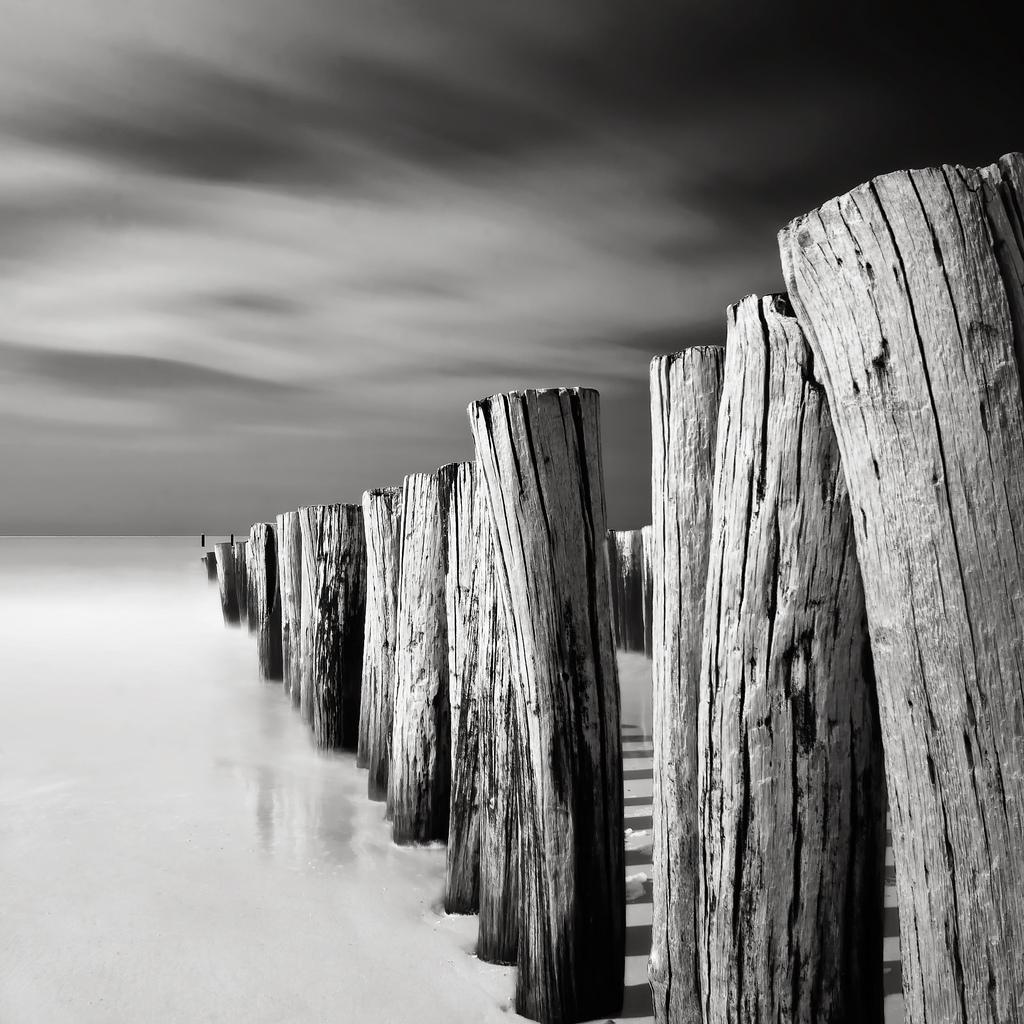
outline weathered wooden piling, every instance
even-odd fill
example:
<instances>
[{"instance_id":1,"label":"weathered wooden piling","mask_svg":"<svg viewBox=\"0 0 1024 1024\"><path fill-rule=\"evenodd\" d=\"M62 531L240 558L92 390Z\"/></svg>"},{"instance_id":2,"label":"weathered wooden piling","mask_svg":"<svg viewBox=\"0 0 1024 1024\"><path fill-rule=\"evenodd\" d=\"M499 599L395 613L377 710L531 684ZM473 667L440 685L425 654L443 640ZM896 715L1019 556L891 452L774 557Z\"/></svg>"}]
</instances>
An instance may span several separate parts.
<instances>
[{"instance_id":1,"label":"weathered wooden piling","mask_svg":"<svg viewBox=\"0 0 1024 1024\"><path fill-rule=\"evenodd\" d=\"M516 1010L541 1021L576 1021L617 1014L622 1005L625 931L622 771L619 688L611 632L605 544L606 522L597 392L587 389L561 389L497 395L471 404L469 411L480 470L486 485L498 555L494 569L509 618L513 679L522 709L520 776L512 782L521 794L521 883Z\"/></svg>"},{"instance_id":2,"label":"weathered wooden piling","mask_svg":"<svg viewBox=\"0 0 1024 1024\"><path fill-rule=\"evenodd\" d=\"M365 535L360 504L330 504L303 507L298 510L302 554L301 621L303 630L301 703L319 749L353 749L357 748L365 619L366 579Z\"/></svg>"},{"instance_id":3,"label":"weathered wooden piling","mask_svg":"<svg viewBox=\"0 0 1024 1024\"><path fill-rule=\"evenodd\" d=\"M479 613L481 580L486 569L481 560L481 528L489 512L472 463L458 464L447 515L447 540L446 607L449 660L449 691L452 771L444 904L447 914L475 914L479 906L479 859L480 855L479 780L480 773L479 738Z\"/></svg>"},{"instance_id":4,"label":"weathered wooden piling","mask_svg":"<svg viewBox=\"0 0 1024 1024\"><path fill-rule=\"evenodd\" d=\"M731 308L719 424L697 729L699 829L698 947L704 1024L758 1024L765 1021L846 1024L883 1019L883 885L885 842L884 772L862 585L855 552L850 505L824 392L813 376L813 359L785 297L747 298Z\"/></svg>"},{"instance_id":5,"label":"weathered wooden piling","mask_svg":"<svg viewBox=\"0 0 1024 1024\"><path fill-rule=\"evenodd\" d=\"M281 641L281 610L277 571L277 547L274 527L267 523L256 523L251 528L248 545L250 560L249 568L251 592L249 607L250 628L256 625L259 674L263 680L281 681L283 675Z\"/></svg>"},{"instance_id":6,"label":"weathered wooden piling","mask_svg":"<svg viewBox=\"0 0 1024 1024\"><path fill-rule=\"evenodd\" d=\"M245 540L241 540L234 543L236 601L238 605L240 620L248 623L248 595L249 591L248 576L248 555L247 548L249 543Z\"/></svg>"},{"instance_id":7,"label":"weathered wooden piling","mask_svg":"<svg viewBox=\"0 0 1024 1024\"><path fill-rule=\"evenodd\" d=\"M226 624L239 624L239 610L236 591L236 583L233 544L225 542L215 544L214 548L220 599L223 619Z\"/></svg>"},{"instance_id":8,"label":"weathered wooden piling","mask_svg":"<svg viewBox=\"0 0 1024 1024\"><path fill-rule=\"evenodd\" d=\"M898 890L906 1019L911 1024L940 1021L974 1024L1024 1021L1024 669L1024 549L1019 538L1024 492L1024 413L1019 362L1024 352L1024 157L1015 153L984 169L950 166L882 175L790 224L779 236L786 283L830 403L850 494L878 684Z\"/></svg>"},{"instance_id":9,"label":"weathered wooden piling","mask_svg":"<svg viewBox=\"0 0 1024 1024\"><path fill-rule=\"evenodd\" d=\"M394 708L399 566L401 550L402 492L401 488L384 488L364 492L362 504L367 554L366 623L362 676L362 697L360 709L360 729L357 762L368 770L368 797L373 800L386 800L391 753Z\"/></svg>"},{"instance_id":10,"label":"weathered wooden piling","mask_svg":"<svg viewBox=\"0 0 1024 1024\"><path fill-rule=\"evenodd\" d=\"M215 551L210 550L204 555L204 559L206 567L208 581L212 582L216 582L218 578L217 573L217 568Z\"/></svg>"},{"instance_id":11,"label":"weathered wooden piling","mask_svg":"<svg viewBox=\"0 0 1024 1024\"><path fill-rule=\"evenodd\" d=\"M393 822L393 840L400 844L448 839L451 776L448 638L445 591L447 564L447 515L459 465L451 463L431 473L413 474L405 478L403 492L394 714L387 811Z\"/></svg>"},{"instance_id":12,"label":"weathered wooden piling","mask_svg":"<svg viewBox=\"0 0 1024 1024\"><path fill-rule=\"evenodd\" d=\"M511 662L505 609L500 602L495 563L496 553L489 507L485 508L482 522L480 563L483 570L479 596L478 710L479 732L479 799L480 815L479 920L476 956L485 962L511 964L517 960L519 923L519 802L517 782L521 775L519 717L516 706L517 688L512 685ZM478 479L477 494L486 499L484 482Z\"/></svg>"},{"instance_id":13,"label":"weathered wooden piling","mask_svg":"<svg viewBox=\"0 0 1024 1024\"><path fill-rule=\"evenodd\" d=\"M641 529L643 554L642 572L643 604L644 654L649 658L653 655L653 601L654 583L653 540L652 525L646 525Z\"/></svg>"},{"instance_id":14,"label":"weathered wooden piling","mask_svg":"<svg viewBox=\"0 0 1024 1024\"><path fill-rule=\"evenodd\" d=\"M653 359L650 368L652 443L652 559L654 564L653 623L653 896L652 946L648 970L657 1024L700 1022L702 1010L697 985L697 699L709 547L716 438L724 359L724 348L700 347Z\"/></svg>"},{"instance_id":15,"label":"weathered wooden piling","mask_svg":"<svg viewBox=\"0 0 1024 1024\"><path fill-rule=\"evenodd\" d=\"M285 693L289 694L294 704L298 704L300 699L301 657L300 627L302 554L299 516L297 511L290 511L276 516L278 547L278 579L281 598L283 680Z\"/></svg>"},{"instance_id":16,"label":"weathered wooden piling","mask_svg":"<svg viewBox=\"0 0 1024 1024\"><path fill-rule=\"evenodd\" d=\"M640 530L612 531L607 532L607 542L613 634L614 641L617 648L626 651L642 651L644 647L643 600L643 556L642 535Z\"/></svg>"}]
</instances>

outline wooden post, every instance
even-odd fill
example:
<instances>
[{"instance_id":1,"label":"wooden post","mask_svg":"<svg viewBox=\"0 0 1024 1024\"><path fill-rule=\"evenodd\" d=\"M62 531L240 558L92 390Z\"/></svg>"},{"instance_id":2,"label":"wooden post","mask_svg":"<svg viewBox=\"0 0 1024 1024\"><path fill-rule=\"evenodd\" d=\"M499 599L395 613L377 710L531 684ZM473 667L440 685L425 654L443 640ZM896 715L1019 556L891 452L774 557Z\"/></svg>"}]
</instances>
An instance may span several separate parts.
<instances>
[{"instance_id":1,"label":"wooden post","mask_svg":"<svg viewBox=\"0 0 1024 1024\"><path fill-rule=\"evenodd\" d=\"M301 699L319 749L353 749L357 748L365 618L366 580L366 548L361 505L333 504L299 508L302 556L302 597L301 616L304 632Z\"/></svg>"},{"instance_id":2,"label":"wooden post","mask_svg":"<svg viewBox=\"0 0 1024 1024\"><path fill-rule=\"evenodd\" d=\"M626 651L642 651L644 646L643 603L643 554L642 535L640 530L608 531L607 542L613 623L613 634L617 648Z\"/></svg>"},{"instance_id":3,"label":"wooden post","mask_svg":"<svg viewBox=\"0 0 1024 1024\"><path fill-rule=\"evenodd\" d=\"M301 663L301 646L299 637L301 600L301 573L302 567L301 536L298 511L290 511L277 516L278 560L278 579L281 598L282 633L282 656L284 691L291 696L293 703L298 704L300 695Z\"/></svg>"},{"instance_id":4,"label":"wooden post","mask_svg":"<svg viewBox=\"0 0 1024 1024\"><path fill-rule=\"evenodd\" d=\"M748 1024L778 1020L835 1024L883 1020L883 904L885 829L884 772L862 586L855 551L849 500L824 392L812 373L813 360L785 296L749 297L730 308L725 377L719 422L697 734L699 773L699 962L704 1024Z\"/></svg>"},{"instance_id":5,"label":"wooden post","mask_svg":"<svg viewBox=\"0 0 1024 1024\"><path fill-rule=\"evenodd\" d=\"M252 537L252 527L249 538L246 542L246 576L247 592L246 603L248 611L248 629L251 634L258 634L258 610L256 592L256 560L254 546L251 541Z\"/></svg>"},{"instance_id":6,"label":"wooden post","mask_svg":"<svg viewBox=\"0 0 1024 1024\"><path fill-rule=\"evenodd\" d=\"M237 600L233 545L226 543L216 543L214 548L222 614L225 624L239 624L239 609Z\"/></svg>"},{"instance_id":7,"label":"wooden post","mask_svg":"<svg viewBox=\"0 0 1024 1024\"><path fill-rule=\"evenodd\" d=\"M523 714L519 786L522 818L521 905L516 1008L520 1014L542 1021L577 1021L617 1014L622 1007L625 934L622 767L619 687L611 633L605 545L606 521L597 392L589 389L559 389L498 395L474 403L469 410L480 470L485 481L498 552L495 572L509 616L514 682Z\"/></svg>"},{"instance_id":8,"label":"wooden post","mask_svg":"<svg viewBox=\"0 0 1024 1024\"><path fill-rule=\"evenodd\" d=\"M452 774L444 904L447 914L475 914L479 906L479 858L480 854L479 781L480 766L479 747L479 620L480 590L485 570L481 560L481 527L488 512L483 488L478 487L473 463L459 463L448 509L446 596L448 635Z\"/></svg>"},{"instance_id":9,"label":"wooden post","mask_svg":"<svg viewBox=\"0 0 1024 1024\"><path fill-rule=\"evenodd\" d=\"M479 684L480 814L479 924L476 956L487 963L510 964L517 962L519 928L519 800L516 782L523 772L518 759L521 741L512 678L506 612L500 601L496 573L496 552L489 506L482 515L480 564L483 570L479 601L479 644L478 667ZM480 479L476 492L486 500L486 488Z\"/></svg>"},{"instance_id":10,"label":"wooden post","mask_svg":"<svg viewBox=\"0 0 1024 1024\"><path fill-rule=\"evenodd\" d=\"M236 601L238 606L240 621L248 622L248 542L244 540L234 542L235 583L236 589Z\"/></svg>"},{"instance_id":11,"label":"wooden post","mask_svg":"<svg viewBox=\"0 0 1024 1024\"><path fill-rule=\"evenodd\" d=\"M368 491L363 494L362 504L367 553L366 626L362 675L363 690L360 711L360 732L357 762L368 769L368 795L371 800L386 800L391 752L395 694L395 671L399 566L401 546L402 489L393 487Z\"/></svg>"},{"instance_id":12,"label":"wooden post","mask_svg":"<svg viewBox=\"0 0 1024 1024\"><path fill-rule=\"evenodd\" d=\"M252 592L249 609L250 613L250 627L255 616L260 679L278 681L283 677L281 650L281 613L280 598L277 582L277 547L274 527L267 523L256 523L251 528L248 547L250 555L250 581Z\"/></svg>"},{"instance_id":13,"label":"wooden post","mask_svg":"<svg viewBox=\"0 0 1024 1024\"><path fill-rule=\"evenodd\" d=\"M831 407L850 494L878 684L899 904L907 1024L941 1021L971 1024L1024 1021L1024 590L1024 547L1019 536L1024 495L1024 416L1018 360L1024 353L1024 223L1024 157L1016 153L980 170L950 166L884 175L792 222L779 236L786 282Z\"/></svg>"},{"instance_id":14,"label":"wooden post","mask_svg":"<svg viewBox=\"0 0 1024 1024\"><path fill-rule=\"evenodd\" d=\"M403 489L394 718L387 812L393 821L393 840L400 844L448 839L451 771L448 642L445 590L447 563L447 514L459 464L449 464L431 473L406 476Z\"/></svg>"},{"instance_id":15,"label":"wooden post","mask_svg":"<svg viewBox=\"0 0 1024 1024\"><path fill-rule=\"evenodd\" d=\"M644 643L644 653L650 659L653 654L653 603L654 583L653 542L652 525L646 525L641 529L643 558L642 567L643 611Z\"/></svg>"},{"instance_id":16,"label":"wooden post","mask_svg":"<svg viewBox=\"0 0 1024 1024\"><path fill-rule=\"evenodd\" d=\"M724 358L724 348L700 347L653 359L650 368L652 443L652 558L656 568L653 601L653 695L652 700L654 767L653 794L653 911L652 946L648 969L657 1024L700 1022L702 1009L697 986L697 701L708 560L716 437Z\"/></svg>"},{"instance_id":17,"label":"wooden post","mask_svg":"<svg viewBox=\"0 0 1024 1024\"><path fill-rule=\"evenodd\" d=\"M208 581L213 582L218 580L217 572L216 557L215 552L211 550L205 554L204 559L206 565Z\"/></svg>"}]
</instances>

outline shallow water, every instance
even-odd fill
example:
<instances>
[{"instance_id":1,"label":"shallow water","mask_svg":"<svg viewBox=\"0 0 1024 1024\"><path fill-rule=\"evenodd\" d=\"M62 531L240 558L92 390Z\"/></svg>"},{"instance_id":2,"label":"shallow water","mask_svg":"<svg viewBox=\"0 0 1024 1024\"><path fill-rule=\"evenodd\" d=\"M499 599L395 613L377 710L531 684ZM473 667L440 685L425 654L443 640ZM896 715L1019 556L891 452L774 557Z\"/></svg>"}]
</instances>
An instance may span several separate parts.
<instances>
[{"instance_id":1,"label":"shallow water","mask_svg":"<svg viewBox=\"0 0 1024 1024\"><path fill-rule=\"evenodd\" d=\"M317 754L278 685L257 682L254 640L242 629L224 629L215 586L207 584L195 538L0 539L0 1006L2 1024L133 1022L509 1021L513 971L474 959L475 918L448 918L439 911L444 867L442 849L400 849L391 844L381 805L366 800L366 777L350 757ZM644 935L649 946L648 841L639 829L632 840L642 866L631 866L638 895L629 913L636 947L627 961L628 1005L634 1018L646 1012ZM626 694L623 716L638 725L633 742L640 751L649 732L649 693L643 684ZM626 792L650 792L648 770ZM632 670L642 679L647 670L640 658Z\"/></svg>"}]
</instances>

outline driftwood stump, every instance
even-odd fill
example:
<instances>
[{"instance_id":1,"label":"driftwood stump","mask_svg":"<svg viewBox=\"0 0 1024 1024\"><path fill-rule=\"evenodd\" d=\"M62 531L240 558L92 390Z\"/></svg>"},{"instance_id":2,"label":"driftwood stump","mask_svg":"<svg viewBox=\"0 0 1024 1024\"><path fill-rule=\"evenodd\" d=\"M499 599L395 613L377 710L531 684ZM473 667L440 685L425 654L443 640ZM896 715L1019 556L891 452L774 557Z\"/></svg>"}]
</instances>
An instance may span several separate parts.
<instances>
[{"instance_id":1,"label":"driftwood stump","mask_svg":"<svg viewBox=\"0 0 1024 1024\"><path fill-rule=\"evenodd\" d=\"M265 680L279 681L283 676L281 642L281 614L280 597L277 584L277 547L274 527L267 523L256 523L251 528L248 545L250 560L250 576L251 596L249 604L250 626L255 622L260 677Z\"/></svg>"},{"instance_id":2,"label":"driftwood stump","mask_svg":"<svg viewBox=\"0 0 1024 1024\"><path fill-rule=\"evenodd\" d=\"M883 884L885 845L884 771L862 585L855 550L849 499L823 389L812 375L813 360L785 297L749 298L731 308L718 437L697 735L699 774L699 953L704 1024L759 1024L765 1020L810 1024L858 1024L883 1018Z\"/></svg>"},{"instance_id":3,"label":"driftwood stump","mask_svg":"<svg viewBox=\"0 0 1024 1024\"><path fill-rule=\"evenodd\" d=\"M215 555L220 599L223 619L226 624L239 624L239 610L236 591L236 584L233 545L225 542L215 544Z\"/></svg>"},{"instance_id":4,"label":"driftwood stump","mask_svg":"<svg viewBox=\"0 0 1024 1024\"><path fill-rule=\"evenodd\" d=\"M217 571L216 555L214 551L209 551L204 556L204 561L206 566L208 582L216 582L218 578Z\"/></svg>"},{"instance_id":5,"label":"driftwood stump","mask_svg":"<svg viewBox=\"0 0 1024 1024\"><path fill-rule=\"evenodd\" d=\"M643 550L641 530L608 531L607 542L613 633L616 648L626 651L640 651L644 649L643 594Z\"/></svg>"},{"instance_id":6,"label":"driftwood stump","mask_svg":"<svg viewBox=\"0 0 1024 1024\"><path fill-rule=\"evenodd\" d=\"M1024 1021L1024 604L1024 548L1019 537L1024 495L1024 415L1018 359L1024 351L1024 159L1018 153L980 170L952 166L884 175L796 220L779 237L787 286L828 395L850 492L879 692L898 890L906 1020L911 1024L939 1021L973 1024Z\"/></svg>"},{"instance_id":7,"label":"driftwood stump","mask_svg":"<svg viewBox=\"0 0 1024 1024\"><path fill-rule=\"evenodd\" d=\"M290 511L277 516L278 560L278 574L281 604L283 681L285 693L290 695L294 704L298 705L300 694L301 666L300 620L301 606L301 581L302 561L301 534L298 511Z\"/></svg>"},{"instance_id":8,"label":"driftwood stump","mask_svg":"<svg viewBox=\"0 0 1024 1024\"><path fill-rule=\"evenodd\" d=\"M248 622L248 554L247 549L248 545L247 540L235 541L233 546L234 554L236 601L238 606L240 621Z\"/></svg>"},{"instance_id":9,"label":"driftwood stump","mask_svg":"<svg viewBox=\"0 0 1024 1024\"><path fill-rule=\"evenodd\" d=\"M512 685L508 632L496 578L496 553L489 507L482 516L480 561L482 572L479 599L478 707L480 763L479 786L480 821L479 918L476 956L487 963L512 964L517 960L519 923L519 800L516 782L521 777L519 715L516 708L517 688ZM486 499L484 483L478 480L477 494Z\"/></svg>"},{"instance_id":10,"label":"driftwood stump","mask_svg":"<svg viewBox=\"0 0 1024 1024\"><path fill-rule=\"evenodd\" d=\"M486 485L497 548L496 575L508 615L514 679L523 713L521 774L513 783L522 795L521 906L516 1011L541 1021L576 1021L617 1014L622 1005L625 931L622 770L619 687L611 633L605 546L606 522L597 392L585 388L501 394L472 404L469 410L479 467Z\"/></svg>"},{"instance_id":11,"label":"driftwood stump","mask_svg":"<svg viewBox=\"0 0 1024 1024\"><path fill-rule=\"evenodd\" d=\"M448 510L448 545L446 585L446 610L448 634L452 774L444 904L447 914L475 914L479 906L479 774L480 770L479 749L479 619L480 589L485 568L481 560L481 526L489 513L482 487L477 487L473 463L459 464Z\"/></svg>"},{"instance_id":12,"label":"driftwood stump","mask_svg":"<svg viewBox=\"0 0 1024 1024\"><path fill-rule=\"evenodd\" d=\"M400 488L385 488L363 493L362 504L367 553L366 626L363 663L358 762L368 769L368 795L371 800L386 800L390 765L395 692L395 661L397 626L399 561L401 548L402 492Z\"/></svg>"},{"instance_id":13,"label":"driftwood stump","mask_svg":"<svg viewBox=\"0 0 1024 1024\"><path fill-rule=\"evenodd\" d=\"M697 1024L701 1019L697 965L697 702L709 545L716 437L724 358L724 348L703 347L653 359L650 368L652 437L652 560L655 565L653 603L653 736L654 758L653 805L653 912L652 945L648 971L652 989L655 1018L658 1024Z\"/></svg>"},{"instance_id":14,"label":"driftwood stump","mask_svg":"<svg viewBox=\"0 0 1024 1024\"><path fill-rule=\"evenodd\" d=\"M365 536L360 504L328 504L299 508L302 556L302 596L301 619L303 626L302 705L312 729L315 743L321 749L353 749L357 748L365 617L366 569Z\"/></svg>"},{"instance_id":15,"label":"driftwood stump","mask_svg":"<svg viewBox=\"0 0 1024 1024\"><path fill-rule=\"evenodd\" d=\"M653 600L654 586L653 539L652 526L648 525L641 529L643 554L642 573L643 605L644 649L645 656L651 659L653 652Z\"/></svg>"},{"instance_id":16,"label":"driftwood stump","mask_svg":"<svg viewBox=\"0 0 1024 1024\"><path fill-rule=\"evenodd\" d=\"M447 560L447 514L459 464L450 464L431 473L406 476L403 491L394 713L387 811L393 822L393 840L400 844L446 840L448 836L451 775L448 640L445 591Z\"/></svg>"}]
</instances>

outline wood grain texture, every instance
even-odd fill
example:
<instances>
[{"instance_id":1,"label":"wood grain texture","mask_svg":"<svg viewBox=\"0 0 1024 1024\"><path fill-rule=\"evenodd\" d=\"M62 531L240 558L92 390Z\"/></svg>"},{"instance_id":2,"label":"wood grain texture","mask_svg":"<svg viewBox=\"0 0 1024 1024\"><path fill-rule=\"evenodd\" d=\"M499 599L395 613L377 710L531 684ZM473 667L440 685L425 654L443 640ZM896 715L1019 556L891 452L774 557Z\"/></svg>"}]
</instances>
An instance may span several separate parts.
<instances>
[{"instance_id":1,"label":"wood grain texture","mask_svg":"<svg viewBox=\"0 0 1024 1024\"><path fill-rule=\"evenodd\" d=\"M259 673L262 680L280 681L283 676L281 637L281 610L280 597L277 581L277 551L275 527L267 523L256 523L251 528L248 545L250 556L250 583L252 590L250 604L250 623L255 616Z\"/></svg>"},{"instance_id":2,"label":"wood grain texture","mask_svg":"<svg viewBox=\"0 0 1024 1024\"><path fill-rule=\"evenodd\" d=\"M336 503L303 507L298 510L303 561L300 616L303 634L300 704L311 727L316 746L321 749L356 749L358 735L365 619L366 581L366 549L361 505Z\"/></svg>"},{"instance_id":3,"label":"wood grain texture","mask_svg":"<svg viewBox=\"0 0 1024 1024\"><path fill-rule=\"evenodd\" d=\"M258 612L255 587L256 567L255 552L251 542L252 532L251 527L249 537L246 541L246 578L247 592L246 603L248 611L248 629L250 634L256 635L258 631Z\"/></svg>"},{"instance_id":4,"label":"wood grain texture","mask_svg":"<svg viewBox=\"0 0 1024 1024\"><path fill-rule=\"evenodd\" d=\"M651 659L653 652L653 603L654 583L653 542L653 528L650 524L641 528L643 557L642 568L644 646L644 654Z\"/></svg>"},{"instance_id":5,"label":"wood grain texture","mask_svg":"<svg viewBox=\"0 0 1024 1024\"><path fill-rule=\"evenodd\" d=\"M469 406L479 468L486 485L497 547L496 574L506 608L522 738L519 779L522 819L520 919L516 1010L525 1016L542 1021L576 1021L617 1014L622 1005L625 931L622 766L618 677L612 642L605 547L606 521L597 392L586 389L561 389L497 395Z\"/></svg>"},{"instance_id":6,"label":"wood grain texture","mask_svg":"<svg viewBox=\"0 0 1024 1024\"><path fill-rule=\"evenodd\" d=\"M731 309L719 423L698 716L699 955L705 1024L750 1024L781 1021L803 1024L856 1024L883 1019L883 886L885 839L884 769L862 586L855 551L849 499L823 389L810 372L814 361L785 297L749 297Z\"/></svg>"},{"instance_id":7,"label":"wood grain texture","mask_svg":"<svg viewBox=\"0 0 1024 1024\"><path fill-rule=\"evenodd\" d=\"M447 513L447 539L446 608L449 662L449 693L451 736L451 789L444 904L447 914L476 914L479 904L479 770L479 623L480 589L486 568L481 561L481 528L487 511L483 491L476 484L476 473L472 463L459 463Z\"/></svg>"},{"instance_id":8,"label":"wood grain texture","mask_svg":"<svg viewBox=\"0 0 1024 1024\"><path fill-rule=\"evenodd\" d=\"M700 347L653 359L650 368L652 442L652 556L655 566L652 642L654 779L653 784L653 910L652 947L648 970L657 1024L700 1024L702 1011L699 995L697 954L697 701L709 550L715 449L725 350L719 347Z\"/></svg>"},{"instance_id":9,"label":"wood grain texture","mask_svg":"<svg viewBox=\"0 0 1024 1024\"><path fill-rule=\"evenodd\" d=\"M393 823L393 840L400 844L448 839L451 773L448 640L445 589L448 549L447 514L459 464L450 464L430 473L407 475L403 488L403 512L399 586L394 719L387 809Z\"/></svg>"},{"instance_id":10,"label":"wood grain texture","mask_svg":"<svg viewBox=\"0 0 1024 1024\"><path fill-rule=\"evenodd\" d=\"M248 624L248 554L247 550L248 544L246 540L234 541L236 600L238 606L240 621Z\"/></svg>"},{"instance_id":11,"label":"wood grain texture","mask_svg":"<svg viewBox=\"0 0 1024 1024\"><path fill-rule=\"evenodd\" d=\"M626 651L640 651L644 650L643 593L643 545L641 530L624 530L620 531L608 531L607 541L613 634L614 641L618 649Z\"/></svg>"},{"instance_id":12,"label":"wood grain texture","mask_svg":"<svg viewBox=\"0 0 1024 1024\"><path fill-rule=\"evenodd\" d=\"M506 614L497 582L496 553L490 509L484 509L481 537L481 564L484 568L479 599L479 671L480 819L480 888L477 957L486 962L511 965L517 961L519 922L519 853L520 841L518 780L522 772L519 761L521 741L516 703L517 688L513 686ZM486 491L481 482L476 491L486 501Z\"/></svg>"},{"instance_id":13,"label":"wood grain texture","mask_svg":"<svg viewBox=\"0 0 1024 1024\"><path fill-rule=\"evenodd\" d=\"M401 488L383 488L363 493L362 504L367 552L366 630L363 665L363 694L360 713L360 735L357 761L368 769L368 795L371 800L385 800L387 795L395 695L395 663L397 628L398 585L401 544L401 515L402 493Z\"/></svg>"},{"instance_id":14,"label":"wood grain texture","mask_svg":"<svg viewBox=\"0 0 1024 1024\"><path fill-rule=\"evenodd\" d=\"M296 705L299 700L301 669L301 646L299 638L301 603L301 533L297 511L290 511L276 516L278 547L278 582L280 594L282 623L282 653L284 689Z\"/></svg>"},{"instance_id":15,"label":"wood grain texture","mask_svg":"<svg viewBox=\"0 0 1024 1024\"><path fill-rule=\"evenodd\" d=\"M214 548L219 592L222 614L225 624L239 624L239 611L236 590L234 555L233 544L226 542L215 544Z\"/></svg>"},{"instance_id":16,"label":"wood grain texture","mask_svg":"<svg viewBox=\"0 0 1024 1024\"><path fill-rule=\"evenodd\" d=\"M1015 154L981 170L950 166L884 175L794 221L779 236L786 282L830 403L851 499L879 692L898 887L906 1021L1017 1024L1024 1019L1024 632L1024 551L1019 538L1024 497L1024 423L1018 359L1024 349L1024 251L1021 212L1024 201L1024 158Z\"/></svg>"}]
</instances>

